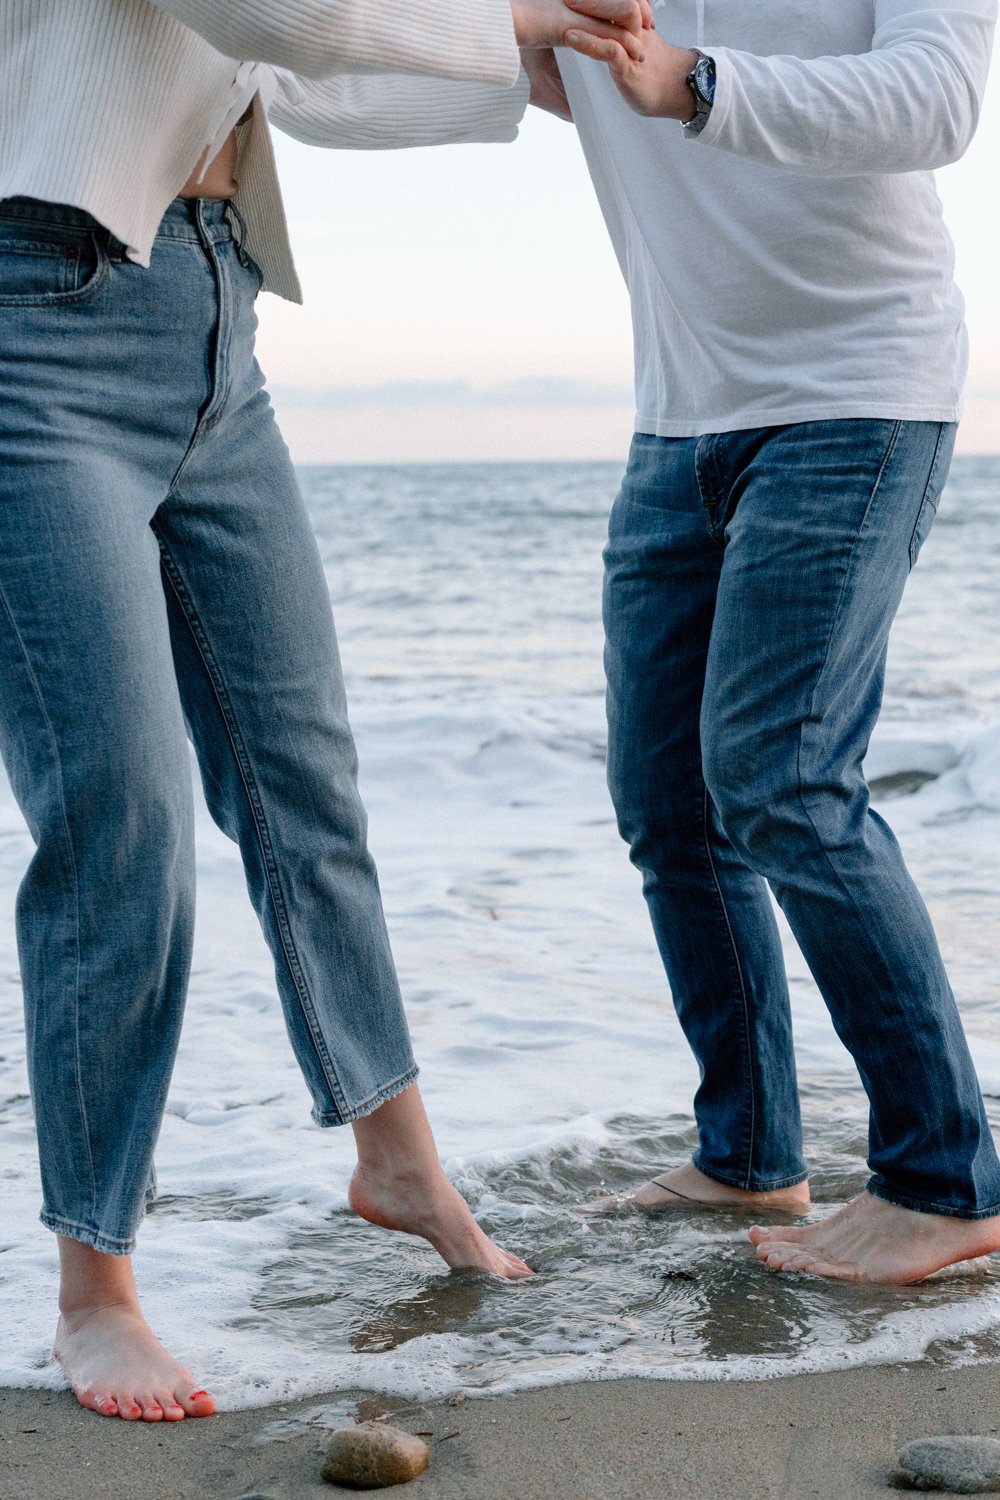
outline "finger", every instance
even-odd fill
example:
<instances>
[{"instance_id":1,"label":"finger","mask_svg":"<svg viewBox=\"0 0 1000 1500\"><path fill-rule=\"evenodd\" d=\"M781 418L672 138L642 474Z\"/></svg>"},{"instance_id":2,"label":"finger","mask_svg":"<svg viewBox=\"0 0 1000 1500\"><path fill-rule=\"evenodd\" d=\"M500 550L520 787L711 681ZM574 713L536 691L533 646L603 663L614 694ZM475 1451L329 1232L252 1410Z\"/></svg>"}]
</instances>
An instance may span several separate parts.
<instances>
[{"instance_id":1,"label":"finger","mask_svg":"<svg viewBox=\"0 0 1000 1500\"><path fill-rule=\"evenodd\" d=\"M642 13L640 0L566 0L567 7L594 21L609 23L626 31L639 35L643 29Z\"/></svg>"},{"instance_id":2,"label":"finger","mask_svg":"<svg viewBox=\"0 0 1000 1500\"><path fill-rule=\"evenodd\" d=\"M564 39L566 46L580 54L608 64L614 72L623 72L630 61L629 55L619 41L608 38L595 36L585 32L573 30L566 33Z\"/></svg>"},{"instance_id":3,"label":"finger","mask_svg":"<svg viewBox=\"0 0 1000 1500\"><path fill-rule=\"evenodd\" d=\"M653 17L650 0L639 0L643 29L651 30L655 30L655 21Z\"/></svg>"}]
</instances>

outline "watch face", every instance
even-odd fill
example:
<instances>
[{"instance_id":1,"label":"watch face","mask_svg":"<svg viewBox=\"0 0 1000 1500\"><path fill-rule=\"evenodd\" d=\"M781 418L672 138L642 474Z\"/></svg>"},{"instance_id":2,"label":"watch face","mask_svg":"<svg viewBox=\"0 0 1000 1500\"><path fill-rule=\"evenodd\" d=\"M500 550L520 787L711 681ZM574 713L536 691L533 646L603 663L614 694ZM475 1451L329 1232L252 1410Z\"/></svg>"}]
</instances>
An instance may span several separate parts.
<instances>
[{"instance_id":1,"label":"watch face","mask_svg":"<svg viewBox=\"0 0 1000 1500\"><path fill-rule=\"evenodd\" d=\"M714 98L716 83L716 73L714 61L710 58L700 57L693 71L693 79L696 89L703 100L710 105L714 102Z\"/></svg>"}]
</instances>

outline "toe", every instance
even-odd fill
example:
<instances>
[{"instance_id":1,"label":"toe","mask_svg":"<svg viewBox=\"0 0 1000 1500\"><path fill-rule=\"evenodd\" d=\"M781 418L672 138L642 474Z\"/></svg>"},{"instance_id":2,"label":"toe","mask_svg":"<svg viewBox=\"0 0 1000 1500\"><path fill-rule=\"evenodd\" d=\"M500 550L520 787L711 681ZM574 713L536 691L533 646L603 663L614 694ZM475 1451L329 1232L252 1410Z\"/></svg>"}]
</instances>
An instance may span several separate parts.
<instances>
[{"instance_id":1,"label":"toe","mask_svg":"<svg viewBox=\"0 0 1000 1500\"><path fill-rule=\"evenodd\" d=\"M151 1423L161 1422L165 1416L159 1401L152 1397L142 1397L139 1402L141 1409L143 1421Z\"/></svg>"},{"instance_id":2,"label":"toe","mask_svg":"<svg viewBox=\"0 0 1000 1500\"><path fill-rule=\"evenodd\" d=\"M119 1416L126 1421L136 1421L141 1419L143 1414L142 1407L131 1396L120 1396L116 1398Z\"/></svg>"},{"instance_id":3,"label":"toe","mask_svg":"<svg viewBox=\"0 0 1000 1500\"><path fill-rule=\"evenodd\" d=\"M185 1416L185 1410L178 1402L173 1392L166 1390L156 1392L156 1400L162 1412L163 1420L168 1421L175 1421L182 1420Z\"/></svg>"},{"instance_id":4,"label":"toe","mask_svg":"<svg viewBox=\"0 0 1000 1500\"><path fill-rule=\"evenodd\" d=\"M533 1277L535 1273L529 1265L518 1257L505 1251L506 1275L511 1279L523 1279Z\"/></svg>"},{"instance_id":5,"label":"toe","mask_svg":"<svg viewBox=\"0 0 1000 1500\"><path fill-rule=\"evenodd\" d=\"M215 1413L215 1402L206 1390L197 1390L192 1393L179 1390L175 1394L177 1401L187 1416L192 1417L206 1417Z\"/></svg>"},{"instance_id":6,"label":"toe","mask_svg":"<svg viewBox=\"0 0 1000 1500\"><path fill-rule=\"evenodd\" d=\"M574 1205L573 1212L582 1216L605 1216L613 1213L621 1207L621 1200L608 1196L604 1196L585 1203Z\"/></svg>"},{"instance_id":7,"label":"toe","mask_svg":"<svg viewBox=\"0 0 1000 1500\"><path fill-rule=\"evenodd\" d=\"M103 1392L89 1388L75 1393L80 1404L85 1408L93 1411L103 1416L117 1416L118 1412L117 1405L113 1397Z\"/></svg>"}]
</instances>

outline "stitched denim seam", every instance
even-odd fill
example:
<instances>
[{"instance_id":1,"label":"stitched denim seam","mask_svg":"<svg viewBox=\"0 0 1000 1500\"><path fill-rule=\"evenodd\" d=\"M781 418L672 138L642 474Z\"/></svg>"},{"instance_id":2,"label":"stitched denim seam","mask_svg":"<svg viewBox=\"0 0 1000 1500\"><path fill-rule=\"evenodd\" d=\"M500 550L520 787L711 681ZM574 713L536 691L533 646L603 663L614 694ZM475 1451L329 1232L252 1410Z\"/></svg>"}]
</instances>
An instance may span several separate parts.
<instances>
[{"instance_id":1,"label":"stitched denim seam","mask_svg":"<svg viewBox=\"0 0 1000 1500\"><path fill-rule=\"evenodd\" d=\"M395 1098L411 1086L418 1076L419 1068L414 1062L406 1071L365 1099L345 1110L342 1116L333 1115L329 1112L312 1111L312 1119L323 1128L340 1126L371 1114L385 1103Z\"/></svg>"},{"instance_id":2,"label":"stitched denim seam","mask_svg":"<svg viewBox=\"0 0 1000 1500\"><path fill-rule=\"evenodd\" d=\"M345 1117L350 1110L333 1061L319 1027L315 1005L311 997L295 944L263 804L250 759L221 671L182 575L161 536L157 533L164 562L164 570L184 615L208 675L233 752L253 818L283 952L308 1031L337 1112Z\"/></svg>"},{"instance_id":3,"label":"stitched denim seam","mask_svg":"<svg viewBox=\"0 0 1000 1500\"><path fill-rule=\"evenodd\" d=\"M738 980L743 1013L747 1071L749 1080L750 1124L747 1156L746 1177L743 1187L748 1188L752 1178L757 1112L753 1060L752 1038L749 1014L749 1004L743 970L709 842L709 797L707 787L702 788L702 828L704 848L711 876L728 934L732 960Z\"/></svg>"},{"instance_id":4,"label":"stitched denim seam","mask_svg":"<svg viewBox=\"0 0 1000 1500\"><path fill-rule=\"evenodd\" d=\"M89 1123L83 1089L83 1075L80 1039L81 944L80 940L81 922L79 877L73 846L65 797L63 776L57 738L47 711L39 683L4 589L0 583L0 602L7 617L27 672L50 742L56 773L56 779L74 897L75 917L74 947L75 951L74 994L74 1053L76 1068L76 1084L91 1182L91 1206L96 1213L97 1188Z\"/></svg>"},{"instance_id":5,"label":"stitched denim seam","mask_svg":"<svg viewBox=\"0 0 1000 1500\"><path fill-rule=\"evenodd\" d=\"M946 423L939 426L937 441L927 482L911 536L908 551L911 572L918 558L914 555L914 544L928 502L928 498L938 470Z\"/></svg>"},{"instance_id":6,"label":"stitched denim seam","mask_svg":"<svg viewBox=\"0 0 1000 1500\"><path fill-rule=\"evenodd\" d=\"M883 482L887 467L895 452L902 424L897 421L885 453L845 568L839 596L831 620L824 659L817 677L807 713L799 727L799 740L796 761L797 789L798 801L811 827L818 846L829 869L854 911L867 935L872 939L864 915L850 887L844 880L826 847L806 799L803 786L802 761L807 728L813 723L813 710L826 674L835 633L860 540ZM884 981L887 985L889 993L893 993L894 981L877 946L873 941ZM901 1004L897 1008L900 1019L909 1020L908 1008Z\"/></svg>"}]
</instances>

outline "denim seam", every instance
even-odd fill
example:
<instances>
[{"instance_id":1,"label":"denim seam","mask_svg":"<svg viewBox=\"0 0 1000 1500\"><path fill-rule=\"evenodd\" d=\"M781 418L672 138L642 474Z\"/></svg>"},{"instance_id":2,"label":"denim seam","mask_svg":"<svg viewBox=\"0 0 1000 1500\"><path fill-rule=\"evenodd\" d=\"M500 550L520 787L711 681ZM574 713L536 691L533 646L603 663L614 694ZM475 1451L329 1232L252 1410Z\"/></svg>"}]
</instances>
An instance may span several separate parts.
<instances>
[{"instance_id":1,"label":"denim seam","mask_svg":"<svg viewBox=\"0 0 1000 1500\"><path fill-rule=\"evenodd\" d=\"M766 1186L748 1187L743 1180L737 1180L715 1170L707 1169L697 1160L699 1153L695 1153L693 1164L706 1176L725 1185L733 1187L741 1191L758 1192L776 1191L799 1184L808 1180L809 1174L807 1170L796 1174L768 1181Z\"/></svg>"},{"instance_id":2,"label":"denim seam","mask_svg":"<svg viewBox=\"0 0 1000 1500\"><path fill-rule=\"evenodd\" d=\"M415 1063L410 1068L375 1093L345 1111L342 1118L330 1113L313 1110L312 1117L316 1124L324 1128L340 1126L367 1116L409 1088L419 1075L419 1067Z\"/></svg>"},{"instance_id":3,"label":"denim seam","mask_svg":"<svg viewBox=\"0 0 1000 1500\"><path fill-rule=\"evenodd\" d=\"M935 449L927 481L910 540L908 554L911 572L918 558L914 555L914 543L927 505L930 492L938 471L946 424L940 424Z\"/></svg>"},{"instance_id":4,"label":"denim seam","mask_svg":"<svg viewBox=\"0 0 1000 1500\"><path fill-rule=\"evenodd\" d=\"M884 455L846 565L840 592L831 620L824 659L817 677L807 713L799 727L799 740L796 764L798 799L826 863L864 929L869 936L867 923L851 889L845 881L833 860L816 825L803 789L802 762L807 727L813 722L813 709L818 697L829 661L829 656L848 583L861 537L883 483L886 471L897 445L902 423L898 421L894 425L893 433ZM883 978L889 993L893 993L894 981L877 946L873 943ZM904 1023L909 1020L906 1006L897 1006L898 1014Z\"/></svg>"},{"instance_id":5,"label":"denim seam","mask_svg":"<svg viewBox=\"0 0 1000 1500\"><path fill-rule=\"evenodd\" d=\"M756 1130L757 1109L754 1076L752 1038L749 1014L749 1006L744 973L727 911L710 845L708 820L709 796L707 787L702 787L702 827L704 847L712 880L718 899L729 938L731 956L739 986L744 1025L744 1035L749 1086L750 1120L747 1154L746 1179L742 1186L748 1190L752 1175Z\"/></svg>"},{"instance_id":6,"label":"denim seam","mask_svg":"<svg viewBox=\"0 0 1000 1500\"><path fill-rule=\"evenodd\" d=\"M183 577L161 536L157 533L163 559L164 570L184 615L205 668L224 723L253 817L283 952L313 1045L337 1112L346 1120L350 1107L318 1024L315 1005L311 997L292 934L287 902L281 884L266 816L251 761L216 658Z\"/></svg>"},{"instance_id":7,"label":"denim seam","mask_svg":"<svg viewBox=\"0 0 1000 1500\"><path fill-rule=\"evenodd\" d=\"M46 707L39 683L4 589L0 583L0 602L7 617L27 672L49 738L56 774L60 809L65 836L69 870L72 882L75 912L75 929L74 938L75 956L73 1013L74 1021L74 1056L76 1068L76 1085L89 1171L92 1209L97 1210L97 1187L89 1123L83 1089L83 1074L80 1043L81 933L80 887L65 796L62 769L57 738Z\"/></svg>"}]
</instances>

